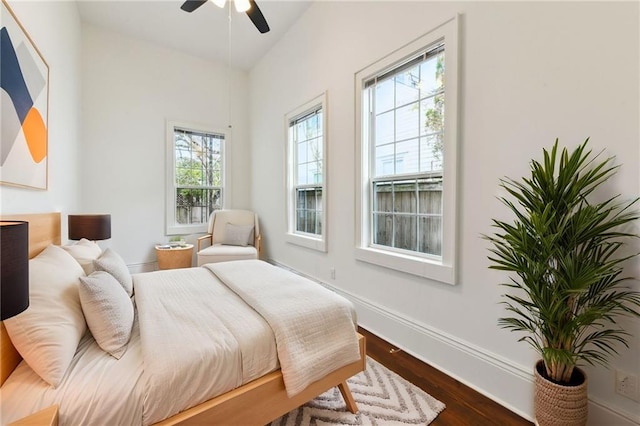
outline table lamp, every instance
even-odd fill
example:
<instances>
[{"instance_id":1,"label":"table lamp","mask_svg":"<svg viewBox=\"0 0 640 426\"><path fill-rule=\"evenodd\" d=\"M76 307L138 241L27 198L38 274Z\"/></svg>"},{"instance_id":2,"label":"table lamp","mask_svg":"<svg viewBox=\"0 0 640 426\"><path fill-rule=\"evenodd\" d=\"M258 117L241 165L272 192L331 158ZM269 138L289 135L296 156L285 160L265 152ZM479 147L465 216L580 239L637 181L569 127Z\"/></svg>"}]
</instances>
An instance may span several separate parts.
<instances>
[{"instance_id":1,"label":"table lamp","mask_svg":"<svg viewBox=\"0 0 640 426\"><path fill-rule=\"evenodd\" d=\"M68 236L69 240L79 240L83 238L94 241L105 240L111 238L111 218L110 214L85 214L83 215L68 215Z\"/></svg>"},{"instance_id":2,"label":"table lamp","mask_svg":"<svg viewBox=\"0 0 640 426\"><path fill-rule=\"evenodd\" d=\"M29 253L28 222L20 221L1 221L0 226L0 319L4 320L23 312L29 305Z\"/></svg>"}]
</instances>

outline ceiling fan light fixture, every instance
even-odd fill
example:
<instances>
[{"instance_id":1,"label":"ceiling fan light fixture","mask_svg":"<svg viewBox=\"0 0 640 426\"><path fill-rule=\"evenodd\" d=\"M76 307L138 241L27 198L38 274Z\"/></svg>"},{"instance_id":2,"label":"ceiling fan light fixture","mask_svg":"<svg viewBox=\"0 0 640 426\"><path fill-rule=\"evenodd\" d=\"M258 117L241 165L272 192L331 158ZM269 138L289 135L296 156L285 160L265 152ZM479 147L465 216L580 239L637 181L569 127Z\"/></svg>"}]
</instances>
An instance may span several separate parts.
<instances>
[{"instance_id":1,"label":"ceiling fan light fixture","mask_svg":"<svg viewBox=\"0 0 640 426\"><path fill-rule=\"evenodd\" d=\"M229 0L234 2L238 12L245 12L260 33L266 33L270 31L269 26L265 18L260 9L254 0ZM209 0L186 0L181 6L182 10L189 13L193 12L207 2ZM225 0L211 0L213 3L222 8L225 4ZM230 15L228 19L232 19Z\"/></svg>"},{"instance_id":2,"label":"ceiling fan light fixture","mask_svg":"<svg viewBox=\"0 0 640 426\"><path fill-rule=\"evenodd\" d=\"M237 12L244 12L248 11L251 7L249 0L234 0L235 5Z\"/></svg>"}]
</instances>

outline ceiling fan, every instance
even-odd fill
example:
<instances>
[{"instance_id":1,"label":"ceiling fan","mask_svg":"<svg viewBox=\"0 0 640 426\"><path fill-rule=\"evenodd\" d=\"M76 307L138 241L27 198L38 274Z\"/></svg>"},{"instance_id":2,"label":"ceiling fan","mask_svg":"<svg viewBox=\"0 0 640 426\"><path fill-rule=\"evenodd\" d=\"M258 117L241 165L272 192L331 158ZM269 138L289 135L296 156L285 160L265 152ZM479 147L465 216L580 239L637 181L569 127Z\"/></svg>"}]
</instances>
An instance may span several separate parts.
<instances>
[{"instance_id":1,"label":"ceiling fan","mask_svg":"<svg viewBox=\"0 0 640 426\"><path fill-rule=\"evenodd\" d=\"M233 0L234 3L238 12L246 12L247 15L259 31L263 33L270 31L269 25L254 0ZM181 9L189 13L194 11L209 0L187 0L182 4ZM226 0L210 0L219 7L224 8Z\"/></svg>"}]
</instances>

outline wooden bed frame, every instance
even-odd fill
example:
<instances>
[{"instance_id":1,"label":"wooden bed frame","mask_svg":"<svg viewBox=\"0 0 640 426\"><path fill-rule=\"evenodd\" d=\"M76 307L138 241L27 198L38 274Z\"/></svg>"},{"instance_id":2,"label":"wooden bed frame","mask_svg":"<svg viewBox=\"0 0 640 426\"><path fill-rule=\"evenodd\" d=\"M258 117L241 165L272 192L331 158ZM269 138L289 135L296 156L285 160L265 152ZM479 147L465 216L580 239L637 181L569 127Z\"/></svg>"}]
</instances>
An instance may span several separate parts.
<instances>
[{"instance_id":1,"label":"wooden bed frame","mask_svg":"<svg viewBox=\"0 0 640 426\"><path fill-rule=\"evenodd\" d=\"M251 425L264 425L296 408L331 388L338 386L348 409L353 413L357 412L356 404L347 385L346 380L366 368L366 344L364 336L358 334L360 353L360 360L337 370L310 385L303 391L292 398L288 398L284 385L282 374L280 370L275 371L233 390L177 414L158 423L158 425L179 425L224 424ZM0 217L1 221L22 220L29 222L29 258L39 254L48 244L61 244L60 213L44 213L43 214L5 215ZM0 324L0 386L22 360L12 343L3 324Z\"/></svg>"}]
</instances>

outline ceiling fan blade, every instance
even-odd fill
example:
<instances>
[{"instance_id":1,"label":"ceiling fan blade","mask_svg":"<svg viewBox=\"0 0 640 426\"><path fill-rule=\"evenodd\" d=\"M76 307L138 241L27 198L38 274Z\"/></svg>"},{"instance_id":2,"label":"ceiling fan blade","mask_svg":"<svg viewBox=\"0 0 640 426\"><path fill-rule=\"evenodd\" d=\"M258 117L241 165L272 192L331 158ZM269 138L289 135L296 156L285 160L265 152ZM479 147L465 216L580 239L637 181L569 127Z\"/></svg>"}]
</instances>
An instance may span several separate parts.
<instances>
[{"instance_id":1,"label":"ceiling fan blade","mask_svg":"<svg viewBox=\"0 0 640 426\"><path fill-rule=\"evenodd\" d=\"M192 12L207 2L207 0L187 0L182 4L181 9L187 12Z\"/></svg>"},{"instance_id":2,"label":"ceiling fan blade","mask_svg":"<svg viewBox=\"0 0 640 426\"><path fill-rule=\"evenodd\" d=\"M258 6L254 0L250 0L251 7L246 13L256 27L261 33L265 33L271 30Z\"/></svg>"}]
</instances>

